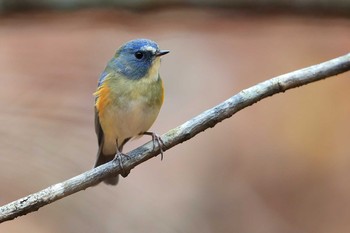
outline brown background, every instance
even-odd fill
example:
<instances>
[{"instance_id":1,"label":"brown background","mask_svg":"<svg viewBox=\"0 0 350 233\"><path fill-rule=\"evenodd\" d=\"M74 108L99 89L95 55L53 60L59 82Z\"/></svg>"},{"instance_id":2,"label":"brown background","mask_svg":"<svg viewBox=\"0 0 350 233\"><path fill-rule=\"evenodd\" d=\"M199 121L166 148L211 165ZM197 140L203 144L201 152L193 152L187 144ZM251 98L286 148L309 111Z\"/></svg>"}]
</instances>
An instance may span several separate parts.
<instances>
[{"instance_id":1,"label":"brown background","mask_svg":"<svg viewBox=\"0 0 350 233\"><path fill-rule=\"evenodd\" d=\"M164 57L161 70L166 90L165 104L152 130L161 134L233 95L243 89L274 76L324 61L348 53L350 46L350 23L349 19L266 14L251 14L232 11L203 9L163 9L158 11L132 12L120 10L83 10L67 12L8 14L0 17L0 122L0 188L0 204L4 204L90 169L94 163L97 146L93 125L93 95L98 77L116 49L127 40L144 37L157 41L161 48L171 50L170 54ZM349 73L289 91L260 102L185 143L166 152L164 161L155 158L134 169L127 179L122 179L117 187L102 185L83 191L45 207L36 212L0 225L0 232L86 232L238 232L242 233L319 232L348 232L350 228L350 167L349 126L350 110ZM147 137L128 144L128 150L146 141Z\"/></svg>"}]
</instances>

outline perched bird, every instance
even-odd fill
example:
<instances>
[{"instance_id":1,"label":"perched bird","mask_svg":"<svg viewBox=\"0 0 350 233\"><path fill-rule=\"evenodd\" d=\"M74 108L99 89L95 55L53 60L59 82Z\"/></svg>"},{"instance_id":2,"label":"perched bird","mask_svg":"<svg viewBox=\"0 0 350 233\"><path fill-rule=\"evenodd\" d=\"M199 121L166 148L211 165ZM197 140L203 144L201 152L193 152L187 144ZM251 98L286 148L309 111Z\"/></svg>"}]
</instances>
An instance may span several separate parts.
<instances>
[{"instance_id":1,"label":"perched bird","mask_svg":"<svg viewBox=\"0 0 350 233\"><path fill-rule=\"evenodd\" d=\"M132 138L144 135L152 135L153 143L158 142L161 147L161 142L156 134L147 131L154 122L157 117L163 102L164 94L162 81L159 74L160 60L161 56L170 52L167 50L160 50L157 44L153 41L146 39L138 39L127 42L117 50L115 55L108 63L104 71L99 78L97 91L94 93L95 97L95 130L97 135L99 147L95 167L113 160L116 156L121 164L122 151L124 144ZM117 185L119 176L107 178L104 182L111 185Z\"/></svg>"}]
</instances>

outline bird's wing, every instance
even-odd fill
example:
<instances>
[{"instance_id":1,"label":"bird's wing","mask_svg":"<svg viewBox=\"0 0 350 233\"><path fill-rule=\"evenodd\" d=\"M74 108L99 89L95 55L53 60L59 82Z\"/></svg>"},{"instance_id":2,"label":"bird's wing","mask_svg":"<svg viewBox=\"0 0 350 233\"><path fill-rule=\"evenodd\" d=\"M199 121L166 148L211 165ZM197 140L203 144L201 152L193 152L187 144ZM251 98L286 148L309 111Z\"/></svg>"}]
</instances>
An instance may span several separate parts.
<instances>
[{"instance_id":1,"label":"bird's wing","mask_svg":"<svg viewBox=\"0 0 350 233\"><path fill-rule=\"evenodd\" d=\"M98 144L100 147L103 139L103 131L100 124L98 112L95 106L95 131L97 136L98 142Z\"/></svg>"}]
</instances>

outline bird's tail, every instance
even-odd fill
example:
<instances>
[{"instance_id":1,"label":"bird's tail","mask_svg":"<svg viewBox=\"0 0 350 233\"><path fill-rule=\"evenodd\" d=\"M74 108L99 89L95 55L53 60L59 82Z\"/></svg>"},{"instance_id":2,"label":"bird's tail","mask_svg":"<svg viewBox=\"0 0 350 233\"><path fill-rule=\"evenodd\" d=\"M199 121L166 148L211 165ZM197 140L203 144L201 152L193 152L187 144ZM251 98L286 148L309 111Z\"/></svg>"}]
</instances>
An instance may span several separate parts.
<instances>
[{"instance_id":1,"label":"bird's tail","mask_svg":"<svg viewBox=\"0 0 350 233\"><path fill-rule=\"evenodd\" d=\"M93 166L96 167L97 167L110 161L114 159L115 155L104 155L102 151L102 147L101 145L98 151L97 158L95 165ZM103 182L109 185L117 185L119 179L119 175L111 177L110 177L104 180Z\"/></svg>"}]
</instances>

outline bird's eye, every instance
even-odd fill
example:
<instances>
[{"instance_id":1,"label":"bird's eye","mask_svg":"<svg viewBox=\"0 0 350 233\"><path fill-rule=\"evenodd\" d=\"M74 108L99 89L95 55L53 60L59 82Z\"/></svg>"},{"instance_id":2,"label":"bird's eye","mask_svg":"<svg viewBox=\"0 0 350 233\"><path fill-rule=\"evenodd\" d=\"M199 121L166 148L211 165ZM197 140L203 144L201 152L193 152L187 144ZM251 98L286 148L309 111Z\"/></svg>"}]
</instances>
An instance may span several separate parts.
<instances>
[{"instance_id":1,"label":"bird's eye","mask_svg":"<svg viewBox=\"0 0 350 233\"><path fill-rule=\"evenodd\" d=\"M144 55L143 54L142 52L137 52L136 51L135 56L137 59L142 59Z\"/></svg>"}]
</instances>

